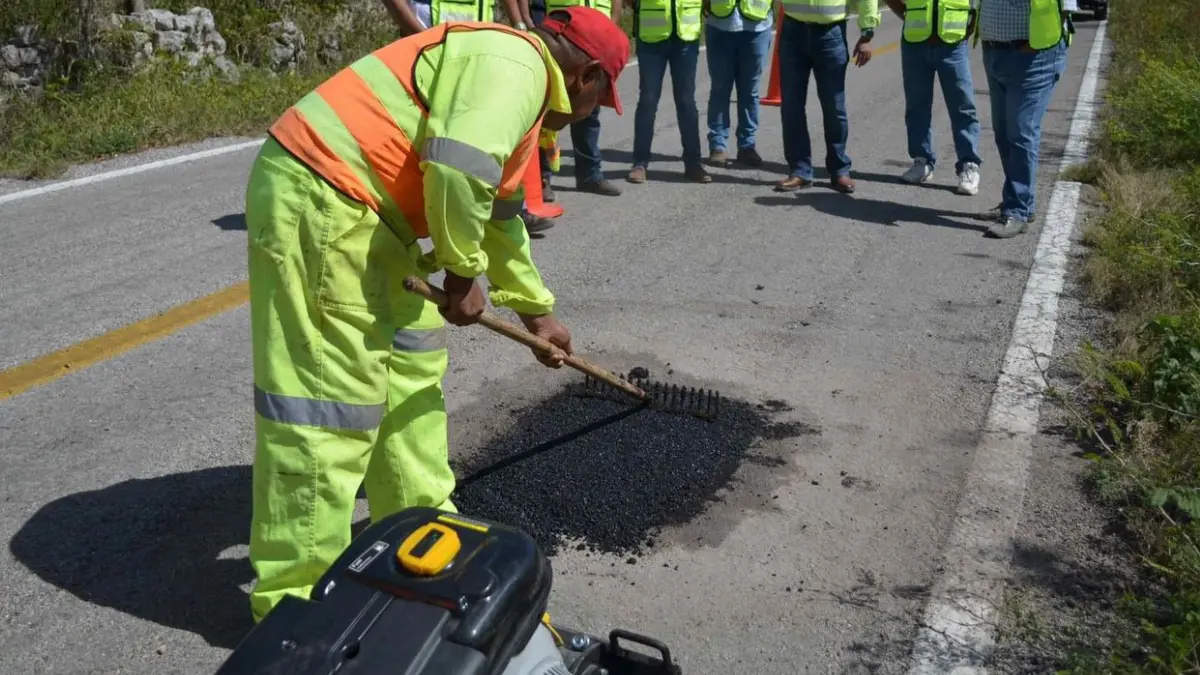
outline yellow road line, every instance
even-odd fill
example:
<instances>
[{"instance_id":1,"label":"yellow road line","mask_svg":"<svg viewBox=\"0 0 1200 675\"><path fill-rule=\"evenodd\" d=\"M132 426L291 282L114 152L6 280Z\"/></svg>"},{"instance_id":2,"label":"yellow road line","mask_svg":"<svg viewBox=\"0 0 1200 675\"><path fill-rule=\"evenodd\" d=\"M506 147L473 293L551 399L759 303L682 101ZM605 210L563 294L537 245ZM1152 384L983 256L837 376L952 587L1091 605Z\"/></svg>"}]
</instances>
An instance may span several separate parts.
<instances>
[{"instance_id":1,"label":"yellow road line","mask_svg":"<svg viewBox=\"0 0 1200 675\"><path fill-rule=\"evenodd\" d=\"M169 335L181 329L242 305L248 301L248 282L242 282L220 291L175 307L163 313L38 358L0 373L0 401L10 398L30 389L50 382L100 362L116 357L137 347Z\"/></svg>"},{"instance_id":2,"label":"yellow road line","mask_svg":"<svg viewBox=\"0 0 1200 675\"><path fill-rule=\"evenodd\" d=\"M32 388L51 382L100 362L116 357L137 347L172 334L181 329L240 306L248 301L248 282L244 282L173 308L165 312L144 320L38 358L0 373L0 400L11 398ZM894 42L875 48L873 55L878 56L897 50L900 43Z\"/></svg>"}]
</instances>

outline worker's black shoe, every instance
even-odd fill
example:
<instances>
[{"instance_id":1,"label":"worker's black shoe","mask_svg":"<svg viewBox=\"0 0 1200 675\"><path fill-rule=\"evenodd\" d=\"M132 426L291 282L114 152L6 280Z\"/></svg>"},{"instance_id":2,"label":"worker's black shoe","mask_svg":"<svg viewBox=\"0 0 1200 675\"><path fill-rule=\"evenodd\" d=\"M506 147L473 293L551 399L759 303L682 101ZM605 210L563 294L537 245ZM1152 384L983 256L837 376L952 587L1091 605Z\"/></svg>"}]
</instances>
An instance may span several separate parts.
<instances>
[{"instance_id":1,"label":"worker's black shoe","mask_svg":"<svg viewBox=\"0 0 1200 675\"><path fill-rule=\"evenodd\" d=\"M985 233L987 237L1000 239L1011 238L1023 233L1028 229L1028 222L1009 217L1001 220L989 227Z\"/></svg>"},{"instance_id":2,"label":"worker's black shoe","mask_svg":"<svg viewBox=\"0 0 1200 675\"><path fill-rule=\"evenodd\" d=\"M578 183L576 188L581 192L586 192L606 196L620 196L623 192L610 181L603 179L599 179L601 180Z\"/></svg>"},{"instance_id":3,"label":"worker's black shoe","mask_svg":"<svg viewBox=\"0 0 1200 675\"><path fill-rule=\"evenodd\" d=\"M764 166L764 161L755 148L743 148L738 150L737 157L737 163L750 167L758 168Z\"/></svg>"},{"instance_id":4,"label":"worker's black shoe","mask_svg":"<svg viewBox=\"0 0 1200 675\"><path fill-rule=\"evenodd\" d=\"M542 217L526 211L520 215L525 225L527 232L534 233L545 231L553 227L555 223L553 219Z\"/></svg>"}]
</instances>

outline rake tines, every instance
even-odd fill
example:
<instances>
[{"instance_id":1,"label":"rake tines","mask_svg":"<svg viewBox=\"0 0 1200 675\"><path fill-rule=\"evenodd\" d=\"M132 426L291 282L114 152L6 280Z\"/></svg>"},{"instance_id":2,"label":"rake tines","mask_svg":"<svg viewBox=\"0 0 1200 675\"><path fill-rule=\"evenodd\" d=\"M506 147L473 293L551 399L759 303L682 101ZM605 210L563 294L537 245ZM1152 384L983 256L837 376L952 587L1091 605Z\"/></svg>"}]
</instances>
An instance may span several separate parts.
<instances>
[{"instance_id":1,"label":"rake tines","mask_svg":"<svg viewBox=\"0 0 1200 675\"><path fill-rule=\"evenodd\" d=\"M620 375L620 379L631 384L645 392L644 402L648 402L652 408L672 412L686 413L704 419L714 419L719 414L720 394L715 390L667 384L650 380L646 378L630 378ZM633 396L597 378L589 376L585 376L582 394L584 396L616 401L630 401Z\"/></svg>"}]
</instances>

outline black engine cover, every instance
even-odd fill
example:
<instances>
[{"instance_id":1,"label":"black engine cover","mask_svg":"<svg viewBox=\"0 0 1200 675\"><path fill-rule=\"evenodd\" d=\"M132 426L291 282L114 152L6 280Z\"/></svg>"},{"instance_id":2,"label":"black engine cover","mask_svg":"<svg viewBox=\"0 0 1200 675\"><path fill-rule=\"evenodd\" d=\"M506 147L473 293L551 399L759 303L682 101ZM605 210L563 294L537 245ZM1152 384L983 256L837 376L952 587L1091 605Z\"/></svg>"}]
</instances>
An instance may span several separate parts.
<instances>
[{"instance_id":1,"label":"black engine cover","mask_svg":"<svg viewBox=\"0 0 1200 675\"><path fill-rule=\"evenodd\" d=\"M216 674L278 673L292 675L435 675L498 675L528 641L545 612L552 581L551 565L530 536L514 528L418 506L388 517L364 530L318 582L309 601L286 596L241 643Z\"/></svg>"}]
</instances>

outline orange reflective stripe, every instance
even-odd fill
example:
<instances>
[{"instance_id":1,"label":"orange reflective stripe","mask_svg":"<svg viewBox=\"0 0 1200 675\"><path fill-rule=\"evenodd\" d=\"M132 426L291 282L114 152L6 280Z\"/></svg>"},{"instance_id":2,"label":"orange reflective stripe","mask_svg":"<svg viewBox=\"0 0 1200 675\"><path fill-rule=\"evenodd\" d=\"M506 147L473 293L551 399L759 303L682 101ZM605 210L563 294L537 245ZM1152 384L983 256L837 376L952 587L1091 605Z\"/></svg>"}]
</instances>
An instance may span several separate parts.
<instances>
[{"instance_id":1,"label":"orange reflective stripe","mask_svg":"<svg viewBox=\"0 0 1200 675\"><path fill-rule=\"evenodd\" d=\"M316 131L296 108L292 107L288 109L270 129L270 133L279 143L311 169L326 179L335 187L351 198L361 202L377 212L380 207L379 203L353 172L324 141Z\"/></svg>"},{"instance_id":2,"label":"orange reflective stripe","mask_svg":"<svg viewBox=\"0 0 1200 675\"><path fill-rule=\"evenodd\" d=\"M538 145L538 138L542 121L540 117L533 129L522 139L504 166L501 181L498 187L496 199L501 200L512 196L521 188L523 179L528 163L534 160Z\"/></svg>"},{"instance_id":3,"label":"orange reflective stripe","mask_svg":"<svg viewBox=\"0 0 1200 675\"><path fill-rule=\"evenodd\" d=\"M388 194L404 216L416 236L422 238L428 235L428 227L424 211L422 175L419 169L419 158L405 132L397 126L392 116L355 71L346 69L317 88L316 92L324 99L352 136L370 167L380 179Z\"/></svg>"}]
</instances>

